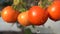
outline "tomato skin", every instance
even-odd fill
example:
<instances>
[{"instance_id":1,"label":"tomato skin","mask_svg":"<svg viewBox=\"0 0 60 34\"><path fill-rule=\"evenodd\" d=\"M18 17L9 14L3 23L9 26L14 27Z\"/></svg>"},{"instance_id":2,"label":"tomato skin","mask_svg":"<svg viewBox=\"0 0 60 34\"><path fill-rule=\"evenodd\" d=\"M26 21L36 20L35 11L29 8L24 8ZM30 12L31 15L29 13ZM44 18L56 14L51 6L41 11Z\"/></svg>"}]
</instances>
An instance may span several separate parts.
<instances>
[{"instance_id":1,"label":"tomato skin","mask_svg":"<svg viewBox=\"0 0 60 34\"><path fill-rule=\"evenodd\" d=\"M21 26L26 26L30 25L29 21L28 20L28 11L24 12L23 12L19 14L18 19L19 24L23 25Z\"/></svg>"},{"instance_id":2,"label":"tomato skin","mask_svg":"<svg viewBox=\"0 0 60 34\"><path fill-rule=\"evenodd\" d=\"M28 14L28 18L31 24L36 25L42 25L47 21L48 17L47 11L46 13L41 7L37 6L34 6L30 8Z\"/></svg>"},{"instance_id":3,"label":"tomato skin","mask_svg":"<svg viewBox=\"0 0 60 34\"><path fill-rule=\"evenodd\" d=\"M10 6L5 7L2 11L2 18L5 22L12 23L16 22L17 21L17 17L19 13L19 12L15 10Z\"/></svg>"},{"instance_id":4,"label":"tomato skin","mask_svg":"<svg viewBox=\"0 0 60 34\"><path fill-rule=\"evenodd\" d=\"M50 19L55 20L53 21L57 21L60 20L60 2L58 1L54 1L51 6L49 6L47 10L49 14Z\"/></svg>"}]
</instances>

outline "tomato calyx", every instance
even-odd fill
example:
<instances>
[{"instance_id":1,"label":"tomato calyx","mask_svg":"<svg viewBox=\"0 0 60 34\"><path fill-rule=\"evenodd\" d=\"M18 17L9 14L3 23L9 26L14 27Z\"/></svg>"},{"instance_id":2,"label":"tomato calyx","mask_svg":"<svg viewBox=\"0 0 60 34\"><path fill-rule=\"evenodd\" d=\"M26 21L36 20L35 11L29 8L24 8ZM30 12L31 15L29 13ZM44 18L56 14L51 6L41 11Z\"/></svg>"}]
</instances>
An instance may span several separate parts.
<instances>
[{"instance_id":1,"label":"tomato calyx","mask_svg":"<svg viewBox=\"0 0 60 34\"><path fill-rule=\"evenodd\" d=\"M50 0L41 0L38 2L38 6L40 6L40 7L45 9L47 7L50 5L52 5L50 4L54 1Z\"/></svg>"}]
</instances>

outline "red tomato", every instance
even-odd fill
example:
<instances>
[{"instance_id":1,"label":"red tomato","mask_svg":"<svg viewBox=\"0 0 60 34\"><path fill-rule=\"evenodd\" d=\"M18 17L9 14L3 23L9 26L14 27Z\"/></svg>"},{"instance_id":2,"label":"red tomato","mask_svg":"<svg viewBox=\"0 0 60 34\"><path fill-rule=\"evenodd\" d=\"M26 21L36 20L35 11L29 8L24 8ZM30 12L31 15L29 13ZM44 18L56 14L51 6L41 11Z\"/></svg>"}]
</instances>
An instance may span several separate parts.
<instances>
[{"instance_id":1,"label":"red tomato","mask_svg":"<svg viewBox=\"0 0 60 34\"><path fill-rule=\"evenodd\" d=\"M19 13L19 12L15 10L10 6L5 7L2 11L2 15L1 15L3 20L6 22L11 23L13 23L17 21L17 17Z\"/></svg>"},{"instance_id":2,"label":"red tomato","mask_svg":"<svg viewBox=\"0 0 60 34\"><path fill-rule=\"evenodd\" d=\"M22 26L27 26L31 24L29 23L28 18L28 11L24 12L23 12L19 14L18 19L19 24L24 25Z\"/></svg>"},{"instance_id":3,"label":"red tomato","mask_svg":"<svg viewBox=\"0 0 60 34\"><path fill-rule=\"evenodd\" d=\"M56 21L60 20L60 1L54 1L51 6L49 6L47 10L49 14L49 16L52 20Z\"/></svg>"},{"instance_id":4,"label":"red tomato","mask_svg":"<svg viewBox=\"0 0 60 34\"><path fill-rule=\"evenodd\" d=\"M48 18L48 14L45 10L38 6L34 6L30 8L28 14L28 18L31 24L36 25L42 25L46 22Z\"/></svg>"}]
</instances>

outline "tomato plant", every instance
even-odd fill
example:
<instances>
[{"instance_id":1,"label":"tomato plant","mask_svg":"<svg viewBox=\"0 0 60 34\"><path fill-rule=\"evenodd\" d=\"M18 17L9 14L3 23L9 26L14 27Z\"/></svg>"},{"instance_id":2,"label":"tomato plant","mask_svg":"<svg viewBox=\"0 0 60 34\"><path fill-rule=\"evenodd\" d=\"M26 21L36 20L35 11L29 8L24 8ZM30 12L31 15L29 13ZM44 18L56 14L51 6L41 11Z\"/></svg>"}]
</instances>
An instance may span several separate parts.
<instances>
[{"instance_id":1,"label":"tomato plant","mask_svg":"<svg viewBox=\"0 0 60 34\"><path fill-rule=\"evenodd\" d=\"M21 25L26 26L30 25L29 21L28 20L28 11L20 13L18 17L18 21Z\"/></svg>"},{"instance_id":2,"label":"tomato plant","mask_svg":"<svg viewBox=\"0 0 60 34\"><path fill-rule=\"evenodd\" d=\"M15 10L10 6L5 7L2 11L2 15L1 15L3 20L6 22L11 23L13 23L17 21L17 17L19 13L19 12Z\"/></svg>"},{"instance_id":3,"label":"tomato plant","mask_svg":"<svg viewBox=\"0 0 60 34\"><path fill-rule=\"evenodd\" d=\"M48 14L45 10L38 6L34 6L30 8L28 14L28 18L31 23L31 24L36 25L42 25L46 22L48 18Z\"/></svg>"},{"instance_id":4,"label":"tomato plant","mask_svg":"<svg viewBox=\"0 0 60 34\"><path fill-rule=\"evenodd\" d=\"M32 32L30 31L29 27L28 29L22 26L29 26L29 25L32 25L32 27L34 28L34 25L37 25L38 26L38 25L44 25L48 19L48 15L50 19L54 20L54 21L60 20L60 14L59 13L60 13L60 1L59 0L27 0L27 1L26 0L13 0L13 4L12 5L15 9L12 8L11 6L8 6L6 7L2 10L2 13L1 15L3 20L4 20L5 22L8 22L8 23L13 23L17 21L17 23L16 23L18 27L22 29L22 34L25 34L26 33L26 34L32 34ZM20 11L21 13L17 12ZM37 7L36 5L38 5ZM26 11L27 9L28 11ZM51 5L50 5L51 4ZM35 5L35 6L34 6ZM30 8L30 9L29 8ZM29 10L28 9L29 9ZM18 11L17 10L18 10ZM28 30L29 30L29 31ZM28 32L28 33L27 33Z\"/></svg>"},{"instance_id":5,"label":"tomato plant","mask_svg":"<svg viewBox=\"0 0 60 34\"><path fill-rule=\"evenodd\" d=\"M60 20L60 1L54 1L51 6L49 6L47 10L49 14L49 16L52 20L56 21Z\"/></svg>"}]
</instances>

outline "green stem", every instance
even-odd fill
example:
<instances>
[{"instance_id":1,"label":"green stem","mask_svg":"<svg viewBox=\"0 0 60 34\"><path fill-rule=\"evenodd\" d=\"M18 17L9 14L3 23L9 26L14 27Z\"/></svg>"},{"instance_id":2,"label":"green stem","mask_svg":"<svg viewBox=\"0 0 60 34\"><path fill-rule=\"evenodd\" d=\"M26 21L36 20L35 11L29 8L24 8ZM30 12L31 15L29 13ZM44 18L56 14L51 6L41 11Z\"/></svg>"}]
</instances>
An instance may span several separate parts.
<instances>
[{"instance_id":1,"label":"green stem","mask_svg":"<svg viewBox=\"0 0 60 34\"><path fill-rule=\"evenodd\" d=\"M40 0L40 2L39 2L40 4L38 4L38 6L42 7L42 8L47 8L48 6L51 5L52 1L48 1L48 0ZM41 3L40 2L41 2Z\"/></svg>"},{"instance_id":2,"label":"green stem","mask_svg":"<svg viewBox=\"0 0 60 34\"><path fill-rule=\"evenodd\" d=\"M16 11L17 6L16 5L12 5L12 6Z\"/></svg>"},{"instance_id":3,"label":"green stem","mask_svg":"<svg viewBox=\"0 0 60 34\"><path fill-rule=\"evenodd\" d=\"M13 4L16 5L18 5L22 3L24 1L22 0L13 0Z\"/></svg>"},{"instance_id":4,"label":"green stem","mask_svg":"<svg viewBox=\"0 0 60 34\"><path fill-rule=\"evenodd\" d=\"M24 34L32 34L31 29L29 28L25 29L24 30Z\"/></svg>"}]
</instances>

